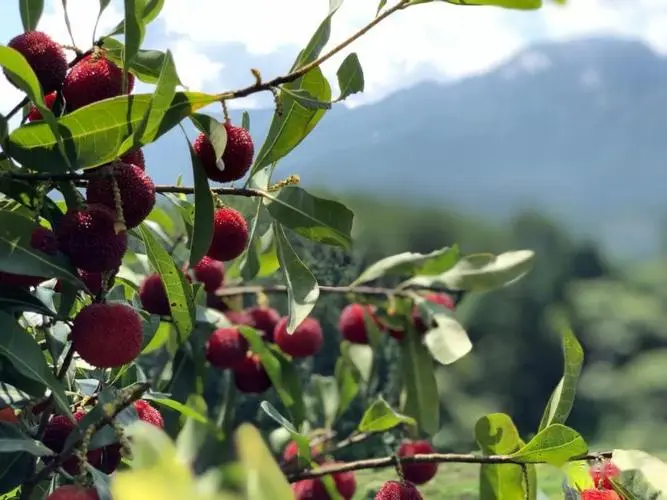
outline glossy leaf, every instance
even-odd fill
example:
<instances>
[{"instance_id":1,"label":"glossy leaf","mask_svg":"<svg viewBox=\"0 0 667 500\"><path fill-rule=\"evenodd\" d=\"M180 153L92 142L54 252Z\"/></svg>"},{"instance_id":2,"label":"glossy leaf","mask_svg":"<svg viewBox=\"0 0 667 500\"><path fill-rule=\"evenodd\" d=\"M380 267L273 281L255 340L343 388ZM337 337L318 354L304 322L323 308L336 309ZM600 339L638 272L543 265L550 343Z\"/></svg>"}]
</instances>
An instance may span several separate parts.
<instances>
[{"instance_id":1,"label":"glossy leaf","mask_svg":"<svg viewBox=\"0 0 667 500\"><path fill-rule=\"evenodd\" d=\"M174 324L179 334L179 341L184 342L193 330L196 313L191 285L187 281L182 272L177 266L167 251L160 245L152 234L150 229L144 223L138 228L145 245L148 258L154 268L162 278L166 291Z\"/></svg>"},{"instance_id":2,"label":"glossy leaf","mask_svg":"<svg viewBox=\"0 0 667 500\"><path fill-rule=\"evenodd\" d=\"M296 253L288 240L282 227L274 222L273 226L277 244L278 256L288 291L288 318L287 331L290 335L311 312L314 307L319 296L319 287L317 281L312 273L305 265Z\"/></svg>"},{"instance_id":3,"label":"glossy leaf","mask_svg":"<svg viewBox=\"0 0 667 500\"><path fill-rule=\"evenodd\" d=\"M315 391L324 419L324 426L328 429L332 428L340 407L340 394L338 390L338 385L337 380L333 377L313 374L311 379L316 390Z\"/></svg>"},{"instance_id":4,"label":"glossy leaf","mask_svg":"<svg viewBox=\"0 0 667 500\"><path fill-rule=\"evenodd\" d=\"M523 10L534 10L542 7L542 0L444 0L449 3L457 5L468 6L474 6L483 5L503 7L505 8ZM410 2L413 3L424 3L424 0L421 0L416 2Z\"/></svg>"},{"instance_id":5,"label":"glossy leaf","mask_svg":"<svg viewBox=\"0 0 667 500\"><path fill-rule=\"evenodd\" d=\"M336 414L336 419L343 415L347 410L358 394L360 390L360 385L363 379L360 371L347 354L347 351L341 348L341 354L336 363L335 370L335 377L337 385L339 397L339 402Z\"/></svg>"},{"instance_id":6,"label":"glossy leaf","mask_svg":"<svg viewBox=\"0 0 667 500\"><path fill-rule=\"evenodd\" d=\"M34 338L21 328L11 315L0 311L0 329L3 333L0 337L0 356L12 365L23 376L38 383L52 391L55 404L63 414L71 416L69 404L62 385L55 377L47 364L40 348ZM44 395L42 390L40 394L35 393L31 395L38 397ZM16 388L25 389L20 387Z\"/></svg>"},{"instance_id":7,"label":"glossy leaf","mask_svg":"<svg viewBox=\"0 0 667 500\"><path fill-rule=\"evenodd\" d=\"M110 162L130 148L121 150L121 146L141 122L152 101L153 94L137 94L103 100L78 109L58 119L58 127L66 132L65 147L69 160L79 168L90 168ZM14 130L10 135L8 142L8 153L18 161L36 169L47 170L51 172L66 169L66 163L55 149L56 138L47 125L40 121L25 125ZM216 96L208 94L177 91L157 129L154 139L158 138L176 125L183 119L203 107L216 101Z\"/></svg>"},{"instance_id":8,"label":"glossy leaf","mask_svg":"<svg viewBox=\"0 0 667 500\"><path fill-rule=\"evenodd\" d=\"M634 450L614 449L611 460L620 469L621 474L613 479L621 486L623 492L632 500L637 500L661 498L667 493L667 464L658 458L640 450Z\"/></svg>"},{"instance_id":9,"label":"glossy leaf","mask_svg":"<svg viewBox=\"0 0 667 500\"><path fill-rule=\"evenodd\" d=\"M445 307L426 300L422 297L418 295L415 302L421 310L426 312L428 317L435 322L436 326L427 331L424 337L424 343L435 360L442 364L446 365L451 364L465 356L472 350L472 343L467 333L463 327L455 318L451 316L451 312Z\"/></svg>"},{"instance_id":10,"label":"glossy leaf","mask_svg":"<svg viewBox=\"0 0 667 500\"><path fill-rule=\"evenodd\" d=\"M19 5L20 15L24 30L24 32L34 31L38 25L40 19L44 8L44 0L19 0Z\"/></svg>"},{"instance_id":11,"label":"glossy leaf","mask_svg":"<svg viewBox=\"0 0 667 500\"><path fill-rule=\"evenodd\" d=\"M351 95L357 93L364 91L364 79L363 70L357 55L356 53L350 53L341 64L337 72L337 77L340 90L340 95L337 100L340 101L345 99Z\"/></svg>"},{"instance_id":12,"label":"glossy leaf","mask_svg":"<svg viewBox=\"0 0 667 500\"><path fill-rule=\"evenodd\" d=\"M310 133L323 116L326 110L322 109L313 110L305 107L288 94L284 92L280 94L282 113L274 114L267 136L259 152L251 169L250 177L254 176L261 169L281 159L301 143L304 138ZM314 68L303 77L283 86L292 91L303 89L316 99L322 101L331 101L331 87L319 68Z\"/></svg>"},{"instance_id":13,"label":"glossy leaf","mask_svg":"<svg viewBox=\"0 0 667 500\"><path fill-rule=\"evenodd\" d=\"M425 254L414 252L405 252L381 259L370 266L350 285L353 286L372 281L388 275L436 275L442 273L451 268L455 265L459 258L459 254L458 247L447 247Z\"/></svg>"},{"instance_id":14,"label":"glossy leaf","mask_svg":"<svg viewBox=\"0 0 667 500\"><path fill-rule=\"evenodd\" d=\"M549 399L540 423L539 430L542 430L554 423L564 424L571 412L574 402L576 392L576 388L581 372L584 359L584 354L583 349L569 325L566 324L561 326L560 330L564 362L564 375L559 382Z\"/></svg>"},{"instance_id":15,"label":"glossy leaf","mask_svg":"<svg viewBox=\"0 0 667 500\"><path fill-rule=\"evenodd\" d=\"M286 186L276 193L268 192L265 196L265 204L270 214L285 227L289 228L306 238L319 243L335 245L350 248L352 241L351 235L354 213L344 205L338 202L314 196L298 186Z\"/></svg>"},{"instance_id":16,"label":"glossy leaf","mask_svg":"<svg viewBox=\"0 0 667 500\"><path fill-rule=\"evenodd\" d=\"M317 110L318 109L331 109L333 103L319 100L308 92L307 90L303 89L290 90L290 88L286 86L281 87L281 91L285 93L295 100L299 104L305 108Z\"/></svg>"},{"instance_id":17,"label":"glossy leaf","mask_svg":"<svg viewBox=\"0 0 667 500\"><path fill-rule=\"evenodd\" d=\"M93 482L93 485L97 491L99 500L113 500L110 493L111 480L110 476L100 471L89 463L85 463L85 468L90 475Z\"/></svg>"},{"instance_id":18,"label":"glossy leaf","mask_svg":"<svg viewBox=\"0 0 667 500\"><path fill-rule=\"evenodd\" d=\"M485 416L478 420L475 426L475 438L481 450L484 455L505 455L513 453L519 450L522 444L519 434L512 420L507 414L496 413ZM480 469L480 500L525 499L525 488L522 469L520 465L501 464L483 464Z\"/></svg>"},{"instance_id":19,"label":"glossy leaf","mask_svg":"<svg viewBox=\"0 0 667 500\"><path fill-rule=\"evenodd\" d=\"M569 460L576 457L584 455L588 450L588 446L582 436L575 430L561 424L553 424L538 433L524 446L511 456L518 461L527 463L534 462L545 462L557 466L561 466Z\"/></svg>"},{"instance_id":20,"label":"glossy leaf","mask_svg":"<svg viewBox=\"0 0 667 500\"><path fill-rule=\"evenodd\" d=\"M242 115L242 126L245 130L250 131L250 117L248 112L244 111Z\"/></svg>"},{"instance_id":21,"label":"glossy leaf","mask_svg":"<svg viewBox=\"0 0 667 500\"><path fill-rule=\"evenodd\" d=\"M413 417L417 422L420 429L428 435L436 434L440 426L440 405L433 364L430 354L412 329L408 329L401 345L401 353L403 374L406 393L406 401L402 410L404 414Z\"/></svg>"},{"instance_id":22,"label":"glossy leaf","mask_svg":"<svg viewBox=\"0 0 667 500\"><path fill-rule=\"evenodd\" d=\"M190 118L190 119L200 132L204 133L213 146L216 158L221 158L225 150L227 142L227 134L225 126L213 117L202 113L194 113Z\"/></svg>"},{"instance_id":23,"label":"glossy leaf","mask_svg":"<svg viewBox=\"0 0 667 500\"><path fill-rule=\"evenodd\" d=\"M37 457L54 455L53 451L41 442L32 438L20 431L19 427L15 425L11 425L4 422L0 422L0 454L4 453L25 452Z\"/></svg>"},{"instance_id":24,"label":"glossy leaf","mask_svg":"<svg viewBox=\"0 0 667 500\"><path fill-rule=\"evenodd\" d=\"M107 8L111 2L111 0L99 0L99 8L94 27L93 32L93 39L96 39L96 34L100 19L104 12Z\"/></svg>"},{"instance_id":25,"label":"glossy leaf","mask_svg":"<svg viewBox=\"0 0 667 500\"><path fill-rule=\"evenodd\" d=\"M387 0L380 0L379 4L378 5L376 13L376 18L385 6L386 6Z\"/></svg>"},{"instance_id":26,"label":"glossy leaf","mask_svg":"<svg viewBox=\"0 0 667 500\"><path fill-rule=\"evenodd\" d=\"M245 281L249 281L255 278L259 272L260 264L257 246L257 230L262 214L262 209L263 207L261 199L256 202L255 216L252 220L250 227L248 242L248 247L240 259L239 263L239 267L241 275ZM273 231L272 225L269 230ZM226 273L229 274L229 269Z\"/></svg>"},{"instance_id":27,"label":"glossy leaf","mask_svg":"<svg viewBox=\"0 0 667 500\"><path fill-rule=\"evenodd\" d=\"M329 0L329 12L325 18L318 27L306 46L299 54L290 71L292 71L314 61L320 54L329 41L331 33L331 20L342 4L344 0Z\"/></svg>"},{"instance_id":28,"label":"glossy leaf","mask_svg":"<svg viewBox=\"0 0 667 500\"><path fill-rule=\"evenodd\" d=\"M143 10L140 17L142 24L147 25L158 16L164 5L165 0L146 0L148 1L137 2L144 4ZM112 36L125 33L125 25L124 21L121 21L108 36Z\"/></svg>"},{"instance_id":29,"label":"glossy leaf","mask_svg":"<svg viewBox=\"0 0 667 500\"><path fill-rule=\"evenodd\" d=\"M147 393L144 398L145 399L175 411L179 413L185 417L201 423L208 423L208 419L205 414L192 407L169 398L155 397Z\"/></svg>"},{"instance_id":30,"label":"glossy leaf","mask_svg":"<svg viewBox=\"0 0 667 500\"><path fill-rule=\"evenodd\" d=\"M129 63L129 69L140 81L151 84L157 83L164 64L167 57L167 53L156 50L152 50L140 49ZM105 50L105 56L110 60L120 66L122 65L122 61L124 44L113 38L108 37L103 39L102 45ZM180 80L177 76L177 84L181 84Z\"/></svg>"},{"instance_id":31,"label":"glossy leaf","mask_svg":"<svg viewBox=\"0 0 667 500\"><path fill-rule=\"evenodd\" d=\"M400 425L404 424L416 427L416 422L414 418L398 413L380 396L371 406L367 408L357 429L360 432L384 432Z\"/></svg>"},{"instance_id":32,"label":"glossy leaf","mask_svg":"<svg viewBox=\"0 0 667 500\"><path fill-rule=\"evenodd\" d=\"M125 49L123 52L123 56L124 80L127 85L127 71L129 64L137 53L143 41L145 33L145 28L142 15L143 13L144 2L141 0L124 0L124 17Z\"/></svg>"},{"instance_id":33,"label":"glossy leaf","mask_svg":"<svg viewBox=\"0 0 667 500\"><path fill-rule=\"evenodd\" d=\"M240 425L236 431L234 440L238 456L244 469L246 478L245 487L246 496L248 500L265 500L269 498L273 500L292 500L294 496L285 476L276 462L258 430L250 424L245 423Z\"/></svg>"},{"instance_id":34,"label":"glossy leaf","mask_svg":"<svg viewBox=\"0 0 667 500\"><path fill-rule=\"evenodd\" d=\"M197 265L202 258L206 255L210 246L213 236L214 202L206 174L192 146L188 140L188 147L190 154L193 172L195 196L194 211L194 223L190 246L190 251L189 264L191 268Z\"/></svg>"},{"instance_id":35,"label":"glossy leaf","mask_svg":"<svg viewBox=\"0 0 667 500\"><path fill-rule=\"evenodd\" d=\"M47 316L55 316L55 311L26 289L7 285L0 284L0 309L9 312L32 312Z\"/></svg>"}]
</instances>

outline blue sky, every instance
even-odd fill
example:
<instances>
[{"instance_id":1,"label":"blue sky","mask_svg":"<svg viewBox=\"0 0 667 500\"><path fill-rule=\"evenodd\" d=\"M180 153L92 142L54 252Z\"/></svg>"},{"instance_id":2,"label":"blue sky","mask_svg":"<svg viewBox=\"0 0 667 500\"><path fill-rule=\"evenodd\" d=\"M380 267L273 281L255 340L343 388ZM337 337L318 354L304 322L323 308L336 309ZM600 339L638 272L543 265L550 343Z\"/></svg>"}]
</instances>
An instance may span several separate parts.
<instances>
[{"instance_id":1,"label":"blue sky","mask_svg":"<svg viewBox=\"0 0 667 500\"><path fill-rule=\"evenodd\" d=\"M357 51L365 71L366 92L351 99L347 105L357 105L377 100L398 89L426 79L447 80L486 70L536 41L565 39L601 33L641 38L659 52L667 52L667 2L663 0L571 0L566 8L549 4L542 11L518 12L491 7L460 7L438 2L415 6L387 20L323 68L333 84L338 65L349 51ZM145 43L146 48L171 48L182 80L194 90L221 91L243 86L251 82L249 68L258 68L267 79L288 69L297 52L306 42L328 9L328 0L167 0L160 18L151 25ZM347 0L335 17L331 43L339 42L374 17L377 0ZM68 4L76 42L83 49L90 44L98 2L94 0L69 0ZM46 0L46 9L39 28L63 43L69 43L63 20L61 0ZM4 44L21 31L17 0L0 1L0 27ZM123 6L122 0L113 0L102 19L98 33L103 33L118 22ZM21 95L0 78L0 109L7 111ZM254 97L233 104L242 107L254 107L270 103L270 96Z\"/></svg>"}]
</instances>

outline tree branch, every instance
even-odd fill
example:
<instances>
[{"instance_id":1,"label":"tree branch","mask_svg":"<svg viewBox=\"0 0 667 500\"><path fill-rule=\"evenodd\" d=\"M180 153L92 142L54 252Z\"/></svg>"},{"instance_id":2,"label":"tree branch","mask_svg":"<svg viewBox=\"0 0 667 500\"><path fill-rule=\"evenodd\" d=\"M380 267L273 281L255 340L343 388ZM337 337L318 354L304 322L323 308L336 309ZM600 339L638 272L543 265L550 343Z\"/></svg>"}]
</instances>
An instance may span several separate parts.
<instances>
[{"instance_id":1,"label":"tree branch","mask_svg":"<svg viewBox=\"0 0 667 500\"><path fill-rule=\"evenodd\" d=\"M373 296L394 296L410 298L410 291L419 290L426 290L436 292L445 293L456 296L462 292L461 290L455 290L442 287L436 287L412 286L397 290L392 288L363 286L336 286L320 285L319 289L321 293L342 294L357 294ZM216 292L216 295L222 297L263 293L271 294L287 293L287 286L274 284L276 285L256 285L233 287L226 287Z\"/></svg>"},{"instance_id":2,"label":"tree branch","mask_svg":"<svg viewBox=\"0 0 667 500\"><path fill-rule=\"evenodd\" d=\"M387 457L368 459L344 463L339 463L323 466L313 470L308 470L288 475L289 482L294 482L306 479L317 478L331 474L368 469L393 467L401 463L407 464L412 463L455 463L478 464L501 464L522 465L526 463L537 464L544 464L544 461L533 461L525 462L519 461L510 455L493 455L459 454L453 453L449 454L421 454L408 457L387 456ZM603 452L601 453L591 453L570 459L569 461L588 460L598 460L602 458L611 458L612 452Z\"/></svg>"}]
</instances>

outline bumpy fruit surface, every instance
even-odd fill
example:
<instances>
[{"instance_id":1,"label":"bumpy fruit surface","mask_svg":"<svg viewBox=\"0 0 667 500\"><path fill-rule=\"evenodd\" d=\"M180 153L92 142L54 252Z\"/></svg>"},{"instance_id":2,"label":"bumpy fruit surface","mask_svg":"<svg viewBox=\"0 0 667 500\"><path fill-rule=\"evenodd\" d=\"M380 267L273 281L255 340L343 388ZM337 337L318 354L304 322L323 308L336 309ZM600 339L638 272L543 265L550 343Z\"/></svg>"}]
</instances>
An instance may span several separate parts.
<instances>
[{"instance_id":1,"label":"bumpy fruit surface","mask_svg":"<svg viewBox=\"0 0 667 500\"><path fill-rule=\"evenodd\" d=\"M64 415L55 415L49 422L46 427L42 441L45 445L56 453L60 453L63 449L66 441L70 434L77 425ZM63 463L62 468L71 475L77 474L80 469L80 462L77 457L72 456ZM100 449L96 449L88 451L86 458L89 463L96 465L99 461L102 453ZM86 411L79 410L73 414L76 421L80 422L86 414Z\"/></svg>"},{"instance_id":2,"label":"bumpy fruit surface","mask_svg":"<svg viewBox=\"0 0 667 500\"><path fill-rule=\"evenodd\" d=\"M275 342L283 352L295 358L300 358L312 356L319 351L323 344L324 339L321 327L319 321L314 318L306 317L290 336L287 331L288 317L283 317L276 326L273 337Z\"/></svg>"},{"instance_id":3,"label":"bumpy fruit surface","mask_svg":"<svg viewBox=\"0 0 667 500\"><path fill-rule=\"evenodd\" d=\"M214 331L209 338L206 344L206 358L216 368L223 369L234 368L236 365L245 360L249 346L247 341L237 328L231 327L229 328L220 328Z\"/></svg>"},{"instance_id":4,"label":"bumpy fruit surface","mask_svg":"<svg viewBox=\"0 0 667 500\"><path fill-rule=\"evenodd\" d=\"M330 497L321 479L320 478L303 480L292 484L292 489L296 500L330 500ZM350 500L354 495L356 491L356 480L354 472L350 471L332 475L335 484L339 494L346 500Z\"/></svg>"},{"instance_id":5,"label":"bumpy fruit surface","mask_svg":"<svg viewBox=\"0 0 667 500\"><path fill-rule=\"evenodd\" d=\"M423 497L415 485L409 482L388 481L382 485L376 494L375 500L423 500Z\"/></svg>"},{"instance_id":6,"label":"bumpy fruit surface","mask_svg":"<svg viewBox=\"0 0 667 500\"><path fill-rule=\"evenodd\" d=\"M142 400L137 400L133 405L137 413L140 420L144 422L148 423L160 428L164 428L164 421L162 416L160 412L146 401Z\"/></svg>"},{"instance_id":7,"label":"bumpy fruit surface","mask_svg":"<svg viewBox=\"0 0 667 500\"><path fill-rule=\"evenodd\" d=\"M116 233L114 229L115 213L103 205L89 205L84 209L70 211L63 215L57 228L56 234L60 251L67 255L74 266L88 272L102 272L114 270L120 267L123 256L127 248L127 233L123 231Z\"/></svg>"},{"instance_id":8,"label":"bumpy fruit surface","mask_svg":"<svg viewBox=\"0 0 667 500\"><path fill-rule=\"evenodd\" d=\"M610 479L620 475L620 470L614 463L607 459L599 463L598 463L591 467L590 472L591 477L596 486L596 487L606 489L614 489Z\"/></svg>"},{"instance_id":9,"label":"bumpy fruit surface","mask_svg":"<svg viewBox=\"0 0 667 500\"><path fill-rule=\"evenodd\" d=\"M124 220L128 228L133 228L137 226L146 218L153 208L156 200L155 187L149 176L138 166L120 163L111 168L119 190L123 211ZM90 179L87 188L87 201L91 204L101 204L114 211L116 207L113 188L113 180L108 176L100 176Z\"/></svg>"},{"instance_id":10,"label":"bumpy fruit surface","mask_svg":"<svg viewBox=\"0 0 667 500\"><path fill-rule=\"evenodd\" d=\"M30 246L34 249L51 256L56 255L58 248L56 237L52 231L41 226L37 226L32 232L31 237ZM0 271L0 284L19 287L24 287L37 286L48 278L43 277L9 273Z\"/></svg>"},{"instance_id":11,"label":"bumpy fruit surface","mask_svg":"<svg viewBox=\"0 0 667 500\"><path fill-rule=\"evenodd\" d=\"M122 163L134 165L145 171L145 157L142 149L139 148L132 151L126 153L119 158Z\"/></svg>"},{"instance_id":12,"label":"bumpy fruit surface","mask_svg":"<svg viewBox=\"0 0 667 500\"><path fill-rule=\"evenodd\" d=\"M100 500L97 491L93 488L86 488L76 485L63 485L54 490L45 500Z\"/></svg>"},{"instance_id":13,"label":"bumpy fruit surface","mask_svg":"<svg viewBox=\"0 0 667 500\"><path fill-rule=\"evenodd\" d=\"M417 485L424 484L432 479L437 474L438 464L434 463L411 463L409 464L401 464L401 468L403 472L404 479ZM397 453L399 457L408 457L420 454L429 454L434 453L434 449L428 441L422 440L415 441L405 440L400 446Z\"/></svg>"},{"instance_id":14,"label":"bumpy fruit surface","mask_svg":"<svg viewBox=\"0 0 667 500\"><path fill-rule=\"evenodd\" d=\"M80 278L86 286L91 295L96 296L102 291L102 273L98 272L90 272L79 269L76 270ZM62 284L59 279L54 287L54 291L58 292L62 292ZM115 278L112 275L111 278L107 284L107 291L111 288L115 282Z\"/></svg>"},{"instance_id":15,"label":"bumpy fruit surface","mask_svg":"<svg viewBox=\"0 0 667 500\"><path fill-rule=\"evenodd\" d=\"M45 94L60 89L66 77L68 66L65 54L60 45L58 44L45 33L38 31L31 31L18 35L8 42L8 46L16 50L22 54L33 70ZM13 85L11 79L5 71L5 74Z\"/></svg>"},{"instance_id":16,"label":"bumpy fruit surface","mask_svg":"<svg viewBox=\"0 0 667 500\"><path fill-rule=\"evenodd\" d=\"M193 275L194 275L195 280L203 284L205 291L211 293L216 291L223 285L224 277L224 264L205 255L192 270L192 273L187 273Z\"/></svg>"},{"instance_id":17,"label":"bumpy fruit surface","mask_svg":"<svg viewBox=\"0 0 667 500\"><path fill-rule=\"evenodd\" d=\"M212 241L209 249L207 255L212 258L219 261L228 261L234 259L242 254L248 243L248 230L247 221L240 212L230 207L225 207L216 209L214 216L214 228Z\"/></svg>"},{"instance_id":18,"label":"bumpy fruit surface","mask_svg":"<svg viewBox=\"0 0 667 500\"><path fill-rule=\"evenodd\" d=\"M613 490L597 489L589 489L581 492L581 500L621 500L620 496Z\"/></svg>"},{"instance_id":19,"label":"bumpy fruit surface","mask_svg":"<svg viewBox=\"0 0 667 500\"><path fill-rule=\"evenodd\" d=\"M40 111L34 106L32 106L27 116L27 121L30 122L42 120L43 118ZM54 92L49 93L44 96L45 104L49 109L53 109L53 106L57 97L57 91L52 91Z\"/></svg>"},{"instance_id":20,"label":"bumpy fruit surface","mask_svg":"<svg viewBox=\"0 0 667 500\"><path fill-rule=\"evenodd\" d=\"M148 276L144 279L140 286L139 295L140 300L144 309L150 313L163 316L170 315L170 307L164 284L159 274L155 273Z\"/></svg>"},{"instance_id":21,"label":"bumpy fruit surface","mask_svg":"<svg viewBox=\"0 0 667 500\"><path fill-rule=\"evenodd\" d=\"M273 336L276 326L281 318L279 313L275 309L268 307L255 306L247 309L247 314L249 318L249 325L263 333L264 341L273 342Z\"/></svg>"},{"instance_id":22,"label":"bumpy fruit surface","mask_svg":"<svg viewBox=\"0 0 667 500\"><path fill-rule=\"evenodd\" d=\"M248 131L241 127L237 127L226 121L224 125L227 133L227 142L222 157L224 169L220 170L216 164L217 158L212 144L202 132L194 141L193 148L209 179L219 182L229 182L242 178L249 169L252 163L254 152L254 144Z\"/></svg>"},{"instance_id":23,"label":"bumpy fruit surface","mask_svg":"<svg viewBox=\"0 0 667 500\"><path fill-rule=\"evenodd\" d=\"M271 387L271 381L259 358L256 354L248 354L242 361L235 365L234 370L234 381L238 390L245 393L258 394L262 393Z\"/></svg>"},{"instance_id":24,"label":"bumpy fruit surface","mask_svg":"<svg viewBox=\"0 0 667 500\"><path fill-rule=\"evenodd\" d=\"M66 102L67 111L73 111L89 104L110 98L119 96L123 93L122 88L122 70L115 64L106 58L99 52L87 56L80 60L70 71L65 78L62 91ZM134 75L128 72L128 93L132 92L135 80Z\"/></svg>"},{"instance_id":25,"label":"bumpy fruit surface","mask_svg":"<svg viewBox=\"0 0 667 500\"><path fill-rule=\"evenodd\" d=\"M353 303L346 306L341 312L339 319L339 329L343 338L353 343L360 344L368 344L369 342L365 319L364 317L368 315L370 320L378 324L374 314L374 309L372 306Z\"/></svg>"},{"instance_id":26,"label":"bumpy fruit surface","mask_svg":"<svg viewBox=\"0 0 667 500\"><path fill-rule=\"evenodd\" d=\"M100 368L113 368L129 363L139 355L143 339L142 323L141 318L132 308L124 304L116 303L94 303L83 308L75 318L72 326L71 335L73 347L87 363Z\"/></svg>"}]
</instances>

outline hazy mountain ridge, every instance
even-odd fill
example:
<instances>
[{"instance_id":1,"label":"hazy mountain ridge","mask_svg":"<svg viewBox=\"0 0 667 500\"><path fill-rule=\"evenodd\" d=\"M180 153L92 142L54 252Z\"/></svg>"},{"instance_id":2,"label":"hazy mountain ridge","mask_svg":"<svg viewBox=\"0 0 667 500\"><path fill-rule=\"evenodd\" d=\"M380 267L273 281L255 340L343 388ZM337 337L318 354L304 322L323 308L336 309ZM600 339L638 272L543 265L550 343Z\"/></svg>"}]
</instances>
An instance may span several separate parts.
<instances>
[{"instance_id":1,"label":"hazy mountain ridge","mask_svg":"<svg viewBox=\"0 0 667 500\"><path fill-rule=\"evenodd\" d=\"M667 131L667 60L637 41L611 38L592 38L562 43L536 45L486 73L450 83L424 83L397 93L376 104L350 109L339 106L328 112L313 133L278 167L278 176L299 172L304 184L336 191L353 190L384 196L393 196L419 203L437 203L478 211L486 216L505 217L526 204L537 204L599 237L611 231L615 248L630 238L630 245L647 245L655 235L656 214L667 212L667 141L661 140ZM146 149L149 169L159 182L171 182L179 172L190 179L188 151L182 147L182 137L172 137ZM268 128L273 110L252 110L251 130L259 148Z\"/></svg>"}]
</instances>

